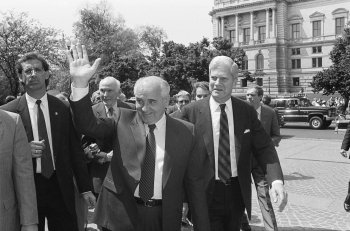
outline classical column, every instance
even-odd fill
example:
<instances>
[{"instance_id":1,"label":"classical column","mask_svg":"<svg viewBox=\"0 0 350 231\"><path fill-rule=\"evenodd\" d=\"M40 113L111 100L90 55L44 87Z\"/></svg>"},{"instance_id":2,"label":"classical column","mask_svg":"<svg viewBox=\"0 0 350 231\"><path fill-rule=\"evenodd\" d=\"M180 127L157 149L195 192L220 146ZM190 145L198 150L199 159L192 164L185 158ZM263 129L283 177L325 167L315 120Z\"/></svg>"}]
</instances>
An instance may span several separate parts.
<instances>
[{"instance_id":1,"label":"classical column","mask_svg":"<svg viewBox=\"0 0 350 231\"><path fill-rule=\"evenodd\" d=\"M276 25L276 19L275 21L276 13L275 15L276 8L272 8L272 29L273 33L272 34L272 38L276 38L276 29L275 25L276 27L275 23Z\"/></svg>"},{"instance_id":2,"label":"classical column","mask_svg":"<svg viewBox=\"0 0 350 231\"><path fill-rule=\"evenodd\" d=\"M215 37L219 37L220 35L220 20L218 16L215 20L216 20L216 33Z\"/></svg>"},{"instance_id":3,"label":"classical column","mask_svg":"<svg viewBox=\"0 0 350 231\"><path fill-rule=\"evenodd\" d=\"M253 22L253 13L255 12L251 11L250 14L250 39L249 44L252 45L254 44L254 37Z\"/></svg>"},{"instance_id":4,"label":"classical column","mask_svg":"<svg viewBox=\"0 0 350 231\"><path fill-rule=\"evenodd\" d=\"M222 16L221 19L221 37L225 38L224 37L224 16Z\"/></svg>"},{"instance_id":5,"label":"classical column","mask_svg":"<svg viewBox=\"0 0 350 231\"><path fill-rule=\"evenodd\" d=\"M237 14L235 14L235 34L236 40L234 46L238 47L239 45L239 39L238 26L238 22L239 24L238 19L239 15Z\"/></svg>"},{"instance_id":6,"label":"classical column","mask_svg":"<svg viewBox=\"0 0 350 231\"><path fill-rule=\"evenodd\" d=\"M269 39L270 37L270 28L269 23L270 25L269 20L269 9L266 9L266 39Z\"/></svg>"}]
</instances>

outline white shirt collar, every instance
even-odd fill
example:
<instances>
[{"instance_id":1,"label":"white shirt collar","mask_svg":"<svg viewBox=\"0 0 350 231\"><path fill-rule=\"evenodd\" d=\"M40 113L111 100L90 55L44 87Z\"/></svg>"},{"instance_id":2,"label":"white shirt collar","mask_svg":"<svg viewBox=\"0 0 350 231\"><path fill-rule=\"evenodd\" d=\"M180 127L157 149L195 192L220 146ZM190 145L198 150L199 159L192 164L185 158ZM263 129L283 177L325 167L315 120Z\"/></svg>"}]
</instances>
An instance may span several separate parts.
<instances>
[{"instance_id":1,"label":"white shirt collar","mask_svg":"<svg viewBox=\"0 0 350 231\"><path fill-rule=\"evenodd\" d=\"M214 111L221 111L220 107L220 103L216 102L212 96L210 96L209 103L210 109ZM231 97L224 103L226 104L225 111L226 111L230 112L232 104L232 102Z\"/></svg>"},{"instance_id":2,"label":"white shirt collar","mask_svg":"<svg viewBox=\"0 0 350 231\"><path fill-rule=\"evenodd\" d=\"M31 110L32 107L33 109L36 104L36 101L39 99L36 99L32 97L26 93L25 95L27 102L28 106ZM48 107L48 103L47 94L46 92L43 97L40 99L39 100L41 100L41 105L45 106L43 107Z\"/></svg>"},{"instance_id":3,"label":"white shirt collar","mask_svg":"<svg viewBox=\"0 0 350 231\"><path fill-rule=\"evenodd\" d=\"M159 120L155 123L156 127L155 129L163 129L161 128L165 127L166 123L166 118L165 113L164 113L160 120ZM144 124L146 128L147 134L149 130L148 125L149 124Z\"/></svg>"}]
</instances>

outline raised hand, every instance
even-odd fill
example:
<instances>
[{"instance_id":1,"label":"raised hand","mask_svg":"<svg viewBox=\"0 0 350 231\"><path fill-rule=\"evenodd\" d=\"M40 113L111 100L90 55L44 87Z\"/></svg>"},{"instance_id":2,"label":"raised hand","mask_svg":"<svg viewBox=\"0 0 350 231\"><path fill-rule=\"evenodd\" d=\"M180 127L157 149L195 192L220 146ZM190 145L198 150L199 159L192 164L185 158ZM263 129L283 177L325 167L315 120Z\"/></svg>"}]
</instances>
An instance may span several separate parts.
<instances>
[{"instance_id":1,"label":"raised hand","mask_svg":"<svg viewBox=\"0 0 350 231\"><path fill-rule=\"evenodd\" d=\"M86 49L87 48L83 45L77 44L79 45L72 45L71 50L67 50L66 53L69 63L70 73L72 80L73 86L79 88L84 88L88 86L89 81L95 73L99 64L101 60L100 58L96 59L92 66L90 65Z\"/></svg>"}]
</instances>

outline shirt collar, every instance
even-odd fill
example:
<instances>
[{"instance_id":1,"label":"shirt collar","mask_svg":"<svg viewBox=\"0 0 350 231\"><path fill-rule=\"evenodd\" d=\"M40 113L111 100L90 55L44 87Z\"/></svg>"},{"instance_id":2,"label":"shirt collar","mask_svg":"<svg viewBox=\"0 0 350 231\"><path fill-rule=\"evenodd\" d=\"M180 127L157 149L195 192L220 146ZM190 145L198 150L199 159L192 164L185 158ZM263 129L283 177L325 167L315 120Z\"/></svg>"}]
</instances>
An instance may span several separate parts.
<instances>
[{"instance_id":1,"label":"shirt collar","mask_svg":"<svg viewBox=\"0 0 350 231\"><path fill-rule=\"evenodd\" d=\"M102 102L104 105L105 110L108 115L109 109L109 108ZM118 106L117 105L117 101L113 106L113 110L116 111Z\"/></svg>"},{"instance_id":2,"label":"shirt collar","mask_svg":"<svg viewBox=\"0 0 350 231\"><path fill-rule=\"evenodd\" d=\"M155 129L163 129L161 128L165 127L166 123L166 117L164 112L163 115L160 120L159 120L155 123L156 127ZM149 131L148 124L144 124L147 130L147 132Z\"/></svg>"},{"instance_id":3,"label":"shirt collar","mask_svg":"<svg viewBox=\"0 0 350 231\"><path fill-rule=\"evenodd\" d=\"M211 95L209 101L210 109L213 111L221 111L220 107L220 103L216 102L212 96ZM231 97L224 103L226 104L225 111L226 111L230 112L232 107L232 102Z\"/></svg>"},{"instance_id":4,"label":"shirt collar","mask_svg":"<svg viewBox=\"0 0 350 231\"><path fill-rule=\"evenodd\" d=\"M34 108L34 107L36 104L36 102L38 99L36 99L32 97L26 93L25 95L28 105L28 106L30 109ZM44 105L42 106L47 107L48 105L47 93L45 93L43 97L39 99L40 100L41 100L41 105Z\"/></svg>"}]
</instances>

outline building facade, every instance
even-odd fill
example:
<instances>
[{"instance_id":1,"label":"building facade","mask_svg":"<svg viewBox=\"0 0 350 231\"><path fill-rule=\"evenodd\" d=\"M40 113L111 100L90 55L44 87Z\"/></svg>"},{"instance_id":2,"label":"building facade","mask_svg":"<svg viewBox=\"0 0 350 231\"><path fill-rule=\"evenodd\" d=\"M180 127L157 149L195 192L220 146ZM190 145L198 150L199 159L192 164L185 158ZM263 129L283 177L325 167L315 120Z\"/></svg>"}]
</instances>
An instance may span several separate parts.
<instances>
[{"instance_id":1,"label":"building facade","mask_svg":"<svg viewBox=\"0 0 350 231\"><path fill-rule=\"evenodd\" d=\"M328 67L332 64L329 56L337 37L342 35L343 29L349 21L350 0L214 0L214 7L210 13L212 17L214 37L223 37L230 40L235 46L243 48L246 53L242 67L242 71L250 71L256 78L255 84L262 85L266 93L279 94L297 93L301 91L307 93L312 91L311 83L316 73ZM236 93L243 93L252 84L240 76L237 83Z\"/></svg>"}]
</instances>

